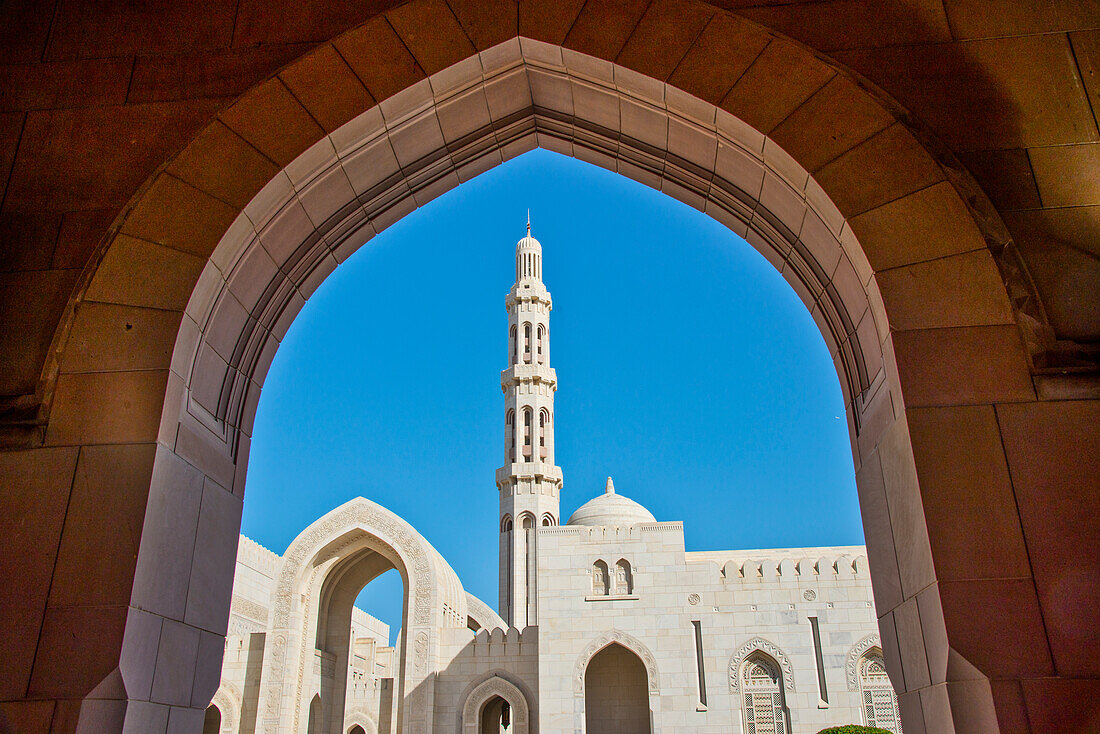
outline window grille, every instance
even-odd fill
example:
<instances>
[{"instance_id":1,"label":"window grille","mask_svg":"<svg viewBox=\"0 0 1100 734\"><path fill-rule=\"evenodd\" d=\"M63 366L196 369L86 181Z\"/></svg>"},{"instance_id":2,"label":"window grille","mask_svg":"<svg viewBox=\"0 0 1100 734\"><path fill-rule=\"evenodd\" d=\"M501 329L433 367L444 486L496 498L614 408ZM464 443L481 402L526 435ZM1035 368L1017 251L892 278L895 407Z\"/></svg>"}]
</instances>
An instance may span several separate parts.
<instances>
[{"instance_id":1,"label":"window grille","mask_svg":"<svg viewBox=\"0 0 1100 734\"><path fill-rule=\"evenodd\" d=\"M884 666L882 658L876 654L864 655L860 667L860 684L864 717L866 725L885 729L896 734L901 734L900 716L896 696Z\"/></svg>"},{"instance_id":2,"label":"window grille","mask_svg":"<svg viewBox=\"0 0 1100 734\"><path fill-rule=\"evenodd\" d=\"M776 665L761 652L750 657L743 666L742 679L742 699L747 734L787 734L788 731L781 679Z\"/></svg>"}]
</instances>

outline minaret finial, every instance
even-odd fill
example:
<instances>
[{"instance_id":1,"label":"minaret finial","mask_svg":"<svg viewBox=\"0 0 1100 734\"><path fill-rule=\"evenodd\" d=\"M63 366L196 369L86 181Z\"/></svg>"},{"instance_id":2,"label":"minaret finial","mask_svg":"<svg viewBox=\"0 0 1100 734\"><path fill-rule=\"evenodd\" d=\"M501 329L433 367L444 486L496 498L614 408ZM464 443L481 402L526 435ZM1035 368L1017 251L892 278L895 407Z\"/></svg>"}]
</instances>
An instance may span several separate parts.
<instances>
[{"instance_id":1,"label":"minaret finial","mask_svg":"<svg viewBox=\"0 0 1100 734\"><path fill-rule=\"evenodd\" d=\"M615 490L612 478L609 476L606 481L605 492L607 494L615 494Z\"/></svg>"},{"instance_id":2,"label":"minaret finial","mask_svg":"<svg viewBox=\"0 0 1100 734\"><path fill-rule=\"evenodd\" d=\"M528 238L531 232L530 215L530 210L528 207L527 214L527 220L526 231Z\"/></svg>"}]
</instances>

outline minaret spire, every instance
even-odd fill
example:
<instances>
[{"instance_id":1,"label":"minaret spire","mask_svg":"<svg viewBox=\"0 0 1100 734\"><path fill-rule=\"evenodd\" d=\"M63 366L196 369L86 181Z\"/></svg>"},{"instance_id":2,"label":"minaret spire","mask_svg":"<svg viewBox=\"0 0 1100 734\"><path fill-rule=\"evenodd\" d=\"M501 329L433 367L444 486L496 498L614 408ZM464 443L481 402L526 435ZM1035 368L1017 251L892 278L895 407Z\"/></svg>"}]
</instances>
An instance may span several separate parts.
<instances>
[{"instance_id":1,"label":"minaret spire","mask_svg":"<svg viewBox=\"0 0 1100 734\"><path fill-rule=\"evenodd\" d=\"M549 316L552 306L551 297L542 281L542 247L530 234L530 213L528 209L526 236L516 244L516 280L506 300L509 328L509 366L501 373L501 384L505 399L505 464L496 474L500 505L500 614L512 626L521 628L537 623L537 538L539 529L559 525L559 499L563 473L554 463L554 396L556 389L556 373L549 365Z\"/></svg>"}]
</instances>

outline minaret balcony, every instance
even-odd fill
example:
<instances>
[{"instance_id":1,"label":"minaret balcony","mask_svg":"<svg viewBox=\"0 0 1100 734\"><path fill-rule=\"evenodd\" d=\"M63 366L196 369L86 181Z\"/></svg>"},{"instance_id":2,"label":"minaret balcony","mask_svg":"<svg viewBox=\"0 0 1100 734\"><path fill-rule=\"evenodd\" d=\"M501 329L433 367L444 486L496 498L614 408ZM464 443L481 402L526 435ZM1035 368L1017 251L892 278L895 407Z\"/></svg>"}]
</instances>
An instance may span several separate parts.
<instances>
[{"instance_id":1,"label":"minaret balcony","mask_svg":"<svg viewBox=\"0 0 1100 734\"><path fill-rule=\"evenodd\" d=\"M539 461L533 462L511 463L501 468L496 471L496 482L498 486L509 482L514 478L540 478L554 482L560 485L563 480L562 469L554 464Z\"/></svg>"},{"instance_id":2,"label":"minaret balcony","mask_svg":"<svg viewBox=\"0 0 1100 734\"><path fill-rule=\"evenodd\" d=\"M543 382L548 384L556 390L556 371L551 367L545 364L532 363L530 364L515 364L502 371L501 376L502 389L506 389L517 382Z\"/></svg>"},{"instance_id":3,"label":"minaret balcony","mask_svg":"<svg viewBox=\"0 0 1100 734\"><path fill-rule=\"evenodd\" d=\"M534 301L542 302L552 309L552 301L550 293L541 282L529 280L525 280L514 285L506 299L506 307L510 310L517 302Z\"/></svg>"}]
</instances>

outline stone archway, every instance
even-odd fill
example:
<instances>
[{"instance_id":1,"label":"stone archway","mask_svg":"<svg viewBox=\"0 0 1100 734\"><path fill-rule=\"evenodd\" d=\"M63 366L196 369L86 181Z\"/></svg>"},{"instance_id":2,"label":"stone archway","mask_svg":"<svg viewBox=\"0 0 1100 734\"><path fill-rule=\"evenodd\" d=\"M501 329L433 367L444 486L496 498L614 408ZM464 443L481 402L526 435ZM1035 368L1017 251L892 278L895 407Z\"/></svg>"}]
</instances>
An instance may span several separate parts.
<instances>
[{"instance_id":1,"label":"stone archway","mask_svg":"<svg viewBox=\"0 0 1100 734\"><path fill-rule=\"evenodd\" d=\"M661 683L655 657L643 642L625 632L612 629L598 636L589 643L578 657L574 665L573 675L574 711L574 730L583 732L586 719L587 685L587 673L592 660L603 651L613 645L617 645L634 656L644 668L647 699L647 712L660 712L659 700ZM659 734L660 729L650 717L650 734Z\"/></svg>"},{"instance_id":2,"label":"stone archway","mask_svg":"<svg viewBox=\"0 0 1100 734\"><path fill-rule=\"evenodd\" d=\"M517 686L499 675L494 674L472 688L467 695L462 706L460 734L481 734L481 714L487 703L496 698L502 699L511 707L512 734L528 734L531 730L531 708L526 696Z\"/></svg>"},{"instance_id":3,"label":"stone archway","mask_svg":"<svg viewBox=\"0 0 1100 734\"><path fill-rule=\"evenodd\" d=\"M1018 562L1024 539L1015 513L997 528L996 547L1010 549L1011 569L951 530L957 512L1015 511L1005 482L976 499L936 490L950 473L935 450L945 430L965 444L999 433L991 403L1034 399L1024 349L1004 287L982 239L983 230L950 181L955 180L889 110L895 109L819 59L801 59L822 69L846 114L802 107L784 146L729 112L635 68L546 43L513 40L481 50L434 47L435 41L410 39L408 50L424 59L427 74L394 82L382 103L323 137L301 135L273 157L285 168L260 189L268 174L254 174L245 188L257 193L241 213L218 197L218 186L240 179L223 157L202 152L226 147L222 122L213 124L136 198L78 299L94 297L168 308L182 299L188 303L170 360L147 355L157 369L59 371L48 436L83 445L147 442L152 477L123 647L140 652L115 657L123 682L150 679L159 665L193 672L191 697L129 686L124 699L190 708L212 692L230 591L226 573L239 517L251 422L266 367L297 308L349 249L426 200L499 160L537 144L571 154L649 183L725 222L773 259L813 314L835 358L845 397L884 646L903 685L902 715L944 722L955 711L995 728L987 670L1008 677L1049 673L1009 666L990 652L1000 643L993 624L978 629L958 609L974 593L1011 595L1031 641L1042 627L1029 567ZM495 118L486 83L480 93L463 85L502 59L522 69L530 104ZM362 191L324 167L327 151L353 145L364 158L372 141L387 162L363 164L388 175ZM276 78L245 97L228 114L240 119L279 121L287 114L274 108ZM469 110L446 123L447 111L483 97L492 135L461 131ZM117 699L88 697L81 727L119 721ZM119 268L136 260L158 263L161 277L144 284L123 282ZM764 33L772 73L803 50ZM87 398L91 386L133 397L110 415ZM1007 475L1002 453L970 452L971 463ZM961 280L946 291L938 286L939 266L949 260ZM837 144L828 161L814 157L814 140ZM78 328L59 337L61 345L82 344L89 337ZM163 655L139 641L151 634L164 638ZM746 24L729 31L747 38L760 31ZM376 27L352 31L369 42ZM160 282L172 278L183 284L170 292ZM432 22L428 3L411 3ZM266 140L255 139L255 150L271 150Z\"/></svg>"},{"instance_id":4,"label":"stone archway","mask_svg":"<svg viewBox=\"0 0 1100 734\"><path fill-rule=\"evenodd\" d=\"M584 676L584 713L586 734L650 734L653 730L653 712L650 706L646 666L635 653L617 642L612 642L601 649L589 660Z\"/></svg>"},{"instance_id":5,"label":"stone archway","mask_svg":"<svg viewBox=\"0 0 1100 734\"><path fill-rule=\"evenodd\" d=\"M431 731L435 675L441 630L466 627L466 595L453 571L424 538L397 515L368 500L356 497L308 526L289 546L280 563L267 632L257 718L275 731L295 734L308 718L323 730L342 729L345 718L344 704L351 607L359 590L375 576L394 567L400 573L406 588L398 671L396 677L398 731ZM314 674L314 650L330 653L332 669L328 671L322 658L319 677ZM308 700L319 689L321 706L312 707ZM338 588L346 580L348 589Z\"/></svg>"}]
</instances>

